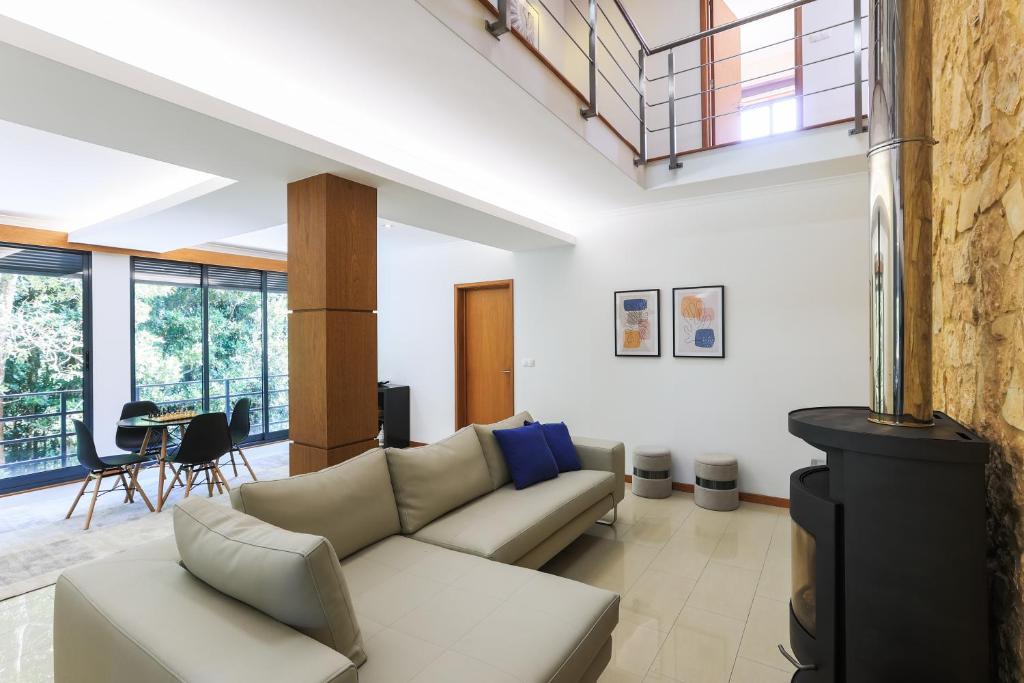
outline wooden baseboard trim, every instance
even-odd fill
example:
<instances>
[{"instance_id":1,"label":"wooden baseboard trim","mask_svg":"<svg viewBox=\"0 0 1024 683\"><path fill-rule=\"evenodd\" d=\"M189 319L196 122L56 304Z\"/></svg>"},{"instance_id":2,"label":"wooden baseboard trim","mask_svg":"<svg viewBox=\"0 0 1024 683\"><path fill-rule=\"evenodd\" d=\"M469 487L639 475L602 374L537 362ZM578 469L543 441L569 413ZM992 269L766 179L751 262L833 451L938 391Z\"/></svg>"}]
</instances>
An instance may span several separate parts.
<instances>
[{"instance_id":1,"label":"wooden baseboard trim","mask_svg":"<svg viewBox=\"0 0 1024 683\"><path fill-rule=\"evenodd\" d=\"M761 494L740 491L739 496L740 500L752 503L766 505L788 509L790 506L790 500L786 498L774 497ZM680 482L672 482L672 488L679 491L691 493L694 491L694 485ZM626 483L632 483L632 476L627 474L625 478Z\"/></svg>"}]
</instances>

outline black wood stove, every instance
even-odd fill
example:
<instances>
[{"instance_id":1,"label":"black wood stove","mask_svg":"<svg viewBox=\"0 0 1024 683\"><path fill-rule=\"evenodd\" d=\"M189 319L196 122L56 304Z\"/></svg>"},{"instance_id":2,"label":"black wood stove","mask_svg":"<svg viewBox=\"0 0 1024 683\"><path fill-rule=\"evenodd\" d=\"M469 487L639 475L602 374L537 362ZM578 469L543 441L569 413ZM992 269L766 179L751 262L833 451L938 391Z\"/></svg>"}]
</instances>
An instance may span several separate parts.
<instances>
[{"instance_id":1,"label":"black wood stove","mask_svg":"<svg viewBox=\"0 0 1024 683\"><path fill-rule=\"evenodd\" d=\"M984 466L988 457L988 444L947 416L936 412L934 426L914 429L868 422L868 408L815 408L790 412L788 430L826 453L828 466L800 469L791 476L792 558L793 587L789 634L799 669L793 679L796 683L833 682L862 683L905 682L979 682L988 680L987 597Z\"/></svg>"}]
</instances>

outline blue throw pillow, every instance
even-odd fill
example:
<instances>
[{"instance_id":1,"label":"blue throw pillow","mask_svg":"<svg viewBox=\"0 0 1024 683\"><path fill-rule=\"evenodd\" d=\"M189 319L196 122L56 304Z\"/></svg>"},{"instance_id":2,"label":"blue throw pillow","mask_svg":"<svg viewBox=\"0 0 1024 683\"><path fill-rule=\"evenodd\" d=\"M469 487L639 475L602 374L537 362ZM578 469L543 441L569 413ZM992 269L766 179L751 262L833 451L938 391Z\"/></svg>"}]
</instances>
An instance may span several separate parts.
<instances>
[{"instance_id":1,"label":"blue throw pillow","mask_svg":"<svg viewBox=\"0 0 1024 683\"><path fill-rule=\"evenodd\" d=\"M542 430L537 423L511 429L495 429L493 433L501 449L516 489L523 489L540 482L557 477L559 469Z\"/></svg>"},{"instance_id":2,"label":"blue throw pillow","mask_svg":"<svg viewBox=\"0 0 1024 683\"><path fill-rule=\"evenodd\" d=\"M542 424L538 422L544 434L545 438L558 466L559 472L577 471L582 469L582 464L571 438L567 427L564 422Z\"/></svg>"}]
</instances>

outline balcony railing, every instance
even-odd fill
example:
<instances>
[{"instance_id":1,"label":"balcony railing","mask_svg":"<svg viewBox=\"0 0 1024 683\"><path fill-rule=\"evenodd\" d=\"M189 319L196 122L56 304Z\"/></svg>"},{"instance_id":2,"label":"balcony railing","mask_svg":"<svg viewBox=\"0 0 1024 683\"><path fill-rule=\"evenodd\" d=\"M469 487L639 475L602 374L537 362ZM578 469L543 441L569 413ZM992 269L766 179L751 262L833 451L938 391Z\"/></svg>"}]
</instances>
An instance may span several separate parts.
<instances>
[{"instance_id":1,"label":"balcony railing","mask_svg":"<svg viewBox=\"0 0 1024 683\"><path fill-rule=\"evenodd\" d=\"M210 379L209 410L223 410L230 418L232 404L245 396L251 400L250 413L253 433L263 433L263 391L260 376ZM170 383L138 384L135 389L136 400L151 400L159 406L166 408L176 407L202 409L202 379ZM288 393L287 374L268 375L267 433L280 430L275 428L287 428L289 403L274 402L283 394L286 402Z\"/></svg>"},{"instance_id":2,"label":"balcony railing","mask_svg":"<svg viewBox=\"0 0 1024 683\"><path fill-rule=\"evenodd\" d=\"M76 436L70 419L83 414L83 396L82 389L0 394L0 478L4 478L76 465ZM263 393L259 377L239 377L211 380L211 390L219 392L210 396L210 410L224 410L230 416L230 406L240 398L248 397L253 401L250 411L253 434L264 434ZM161 407L176 406L202 408L202 380L171 383L137 385L136 396L152 400ZM288 374L269 375L266 434L280 431L288 427ZM12 432L20 436L9 436Z\"/></svg>"},{"instance_id":3,"label":"balcony railing","mask_svg":"<svg viewBox=\"0 0 1024 683\"><path fill-rule=\"evenodd\" d=\"M0 424L4 428L0 432L0 477L7 477L63 467L74 464L75 436L69 417L83 414L82 390L78 389L50 391L16 393L0 395L0 403L3 407ZM25 434L21 436L9 437L11 432Z\"/></svg>"},{"instance_id":4,"label":"balcony railing","mask_svg":"<svg viewBox=\"0 0 1024 683\"><path fill-rule=\"evenodd\" d=\"M670 169L680 168L683 154L732 144L755 136L741 134L743 122L765 117L770 122L773 103L792 99L795 125L782 127L789 131L853 121L852 133L865 132L865 51L862 0L793 0L754 14L713 24L709 13L701 17L706 0L682 25L699 29L682 38L652 45L642 33L654 20L636 21L621 0L482 0L498 17L486 27L496 37L512 32L580 98L583 118L599 117L633 150L637 166L668 159ZM780 39L769 38L752 46L725 49L726 36L738 46L740 31L779 36L779 15L786 13L793 17L793 28ZM767 56L792 43L791 59L780 68L755 68L772 62ZM785 81L786 89L759 97L757 91ZM665 2L659 13L675 11Z\"/></svg>"}]
</instances>

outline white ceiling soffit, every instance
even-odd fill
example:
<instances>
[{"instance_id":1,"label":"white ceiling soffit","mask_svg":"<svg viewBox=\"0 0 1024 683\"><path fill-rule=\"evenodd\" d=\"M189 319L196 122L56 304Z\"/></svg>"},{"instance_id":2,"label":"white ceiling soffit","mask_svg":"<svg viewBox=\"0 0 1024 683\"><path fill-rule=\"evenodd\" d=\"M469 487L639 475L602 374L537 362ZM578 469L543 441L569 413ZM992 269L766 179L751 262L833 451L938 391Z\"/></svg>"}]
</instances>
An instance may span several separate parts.
<instances>
[{"instance_id":1,"label":"white ceiling soffit","mask_svg":"<svg viewBox=\"0 0 1024 683\"><path fill-rule=\"evenodd\" d=\"M600 154L414 0L348 0L344 2L248 0L181 0L171 3L154 0L50 0L8 0L0 12L24 27L8 26L0 31L1 39L180 104L250 127L262 116L266 134L288 141L299 131L344 153L330 157L402 183L404 174L558 229L570 230L580 212L592 212L617 206L643 191ZM88 49L79 55L30 34L24 24ZM121 65L102 64L104 55ZM220 101L202 103L199 94ZM226 103L241 110L229 113Z\"/></svg>"},{"instance_id":2,"label":"white ceiling soffit","mask_svg":"<svg viewBox=\"0 0 1024 683\"><path fill-rule=\"evenodd\" d=\"M129 216L142 216L230 185L232 180L12 123L0 119L0 222L28 227L39 227L68 232L88 230L90 226Z\"/></svg>"},{"instance_id":3,"label":"white ceiling soffit","mask_svg":"<svg viewBox=\"0 0 1024 683\"><path fill-rule=\"evenodd\" d=\"M233 185L144 216L128 215L75 234L78 241L159 252L206 243L286 221L286 183L321 173L333 173L377 188L379 216L509 250L536 249L573 243L573 236L506 210L418 180L418 188L382 176L146 94L5 43L0 43L0 92L18 95L0 97L0 119L151 159L237 180ZM81 48L0 17L0 39L7 39L12 26L16 35L29 34L56 54L86 52ZM260 123L259 118L178 87L178 91ZM344 151L293 131L293 138L340 156ZM134 73L138 70L101 58L105 63Z\"/></svg>"},{"instance_id":4,"label":"white ceiling soffit","mask_svg":"<svg viewBox=\"0 0 1024 683\"><path fill-rule=\"evenodd\" d=\"M458 240L458 238L433 231L425 230L391 221L378 221L378 250L386 249L396 245L405 248L431 246L450 243ZM287 224L282 224L253 232L222 239L219 242L203 246L214 250L225 247L236 249L252 250L262 255L283 256L287 253Z\"/></svg>"}]
</instances>

